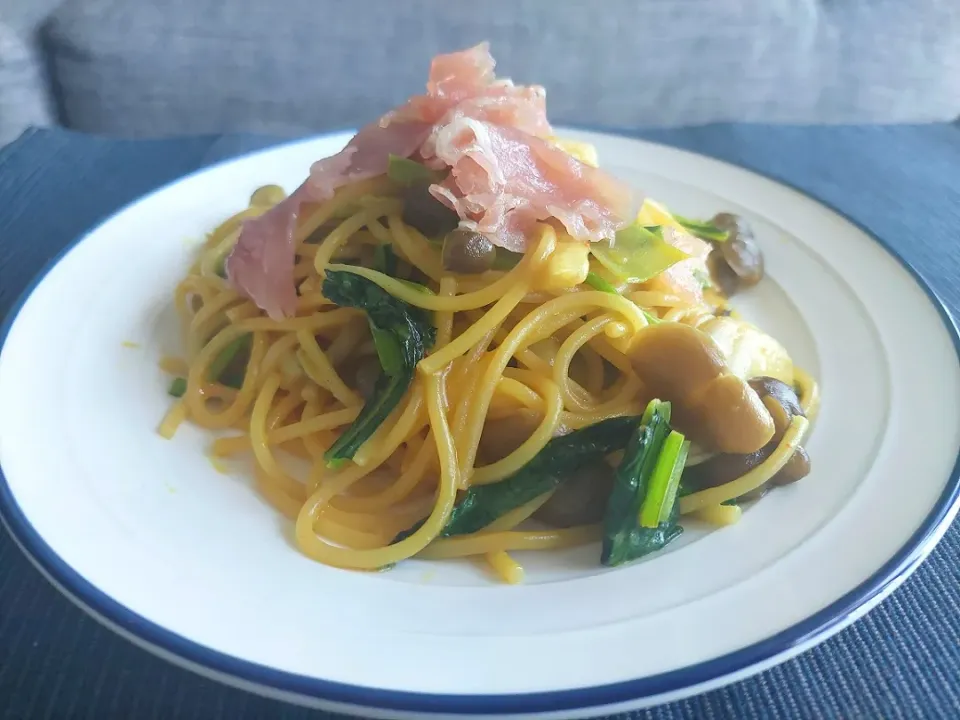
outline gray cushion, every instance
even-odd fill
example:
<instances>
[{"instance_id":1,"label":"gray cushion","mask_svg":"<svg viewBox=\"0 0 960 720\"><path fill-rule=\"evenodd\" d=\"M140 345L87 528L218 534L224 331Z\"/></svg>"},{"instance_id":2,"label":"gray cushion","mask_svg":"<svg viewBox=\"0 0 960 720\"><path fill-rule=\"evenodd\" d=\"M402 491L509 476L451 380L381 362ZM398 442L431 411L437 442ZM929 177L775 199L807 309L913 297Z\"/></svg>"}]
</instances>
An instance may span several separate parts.
<instances>
[{"instance_id":1,"label":"gray cushion","mask_svg":"<svg viewBox=\"0 0 960 720\"><path fill-rule=\"evenodd\" d=\"M493 0L480 4L440 0L74 0L56 12L46 38L64 122L79 129L134 135L246 130L291 134L361 124L423 87L430 55L490 39L501 71L519 81L545 84L551 117L556 122L622 127L687 124L726 120L789 122L893 122L953 119L960 113L960 3L937 0L574 0Z\"/></svg>"},{"instance_id":2,"label":"gray cushion","mask_svg":"<svg viewBox=\"0 0 960 720\"><path fill-rule=\"evenodd\" d=\"M0 147L12 140L30 125L45 125L51 122L52 118L41 60L34 45L24 39L24 35L5 23L0 21Z\"/></svg>"}]
</instances>

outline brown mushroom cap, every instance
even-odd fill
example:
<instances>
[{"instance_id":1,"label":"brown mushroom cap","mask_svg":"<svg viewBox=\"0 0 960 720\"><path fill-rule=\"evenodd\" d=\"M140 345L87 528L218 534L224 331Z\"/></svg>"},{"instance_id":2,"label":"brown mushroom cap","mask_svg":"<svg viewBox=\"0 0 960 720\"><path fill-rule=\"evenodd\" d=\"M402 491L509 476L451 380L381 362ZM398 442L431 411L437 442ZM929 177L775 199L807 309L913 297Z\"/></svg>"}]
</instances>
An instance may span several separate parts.
<instances>
[{"instance_id":1,"label":"brown mushroom cap","mask_svg":"<svg viewBox=\"0 0 960 720\"><path fill-rule=\"evenodd\" d=\"M750 387L755 390L772 416L776 429L774 438L758 451L746 454L719 454L698 465L689 467L684 471L683 478L685 486L692 491L720 486L736 479L763 462L774 452L783 433L794 417L804 415L798 398L793 388L779 380L769 377L759 377L749 380ZM787 463L767 484L749 494L750 499L761 496L767 490L767 485L774 486L784 485L795 482L808 474L810 470L809 456L802 447L798 447Z\"/></svg>"},{"instance_id":2,"label":"brown mushroom cap","mask_svg":"<svg viewBox=\"0 0 960 720\"><path fill-rule=\"evenodd\" d=\"M719 213L711 220L712 224L728 233L727 240L717 243L711 254L708 264L714 279L726 295L730 296L742 289L756 285L764 277L764 262L762 252L755 239L753 231L748 222L741 216L728 213Z\"/></svg>"},{"instance_id":3,"label":"brown mushroom cap","mask_svg":"<svg viewBox=\"0 0 960 720\"><path fill-rule=\"evenodd\" d=\"M775 427L771 415L755 391L741 379L729 373L721 351L714 341L697 329L680 323L664 323L645 327L637 336L629 351L630 362L652 396L672 402L674 423L689 438L710 449L726 453L746 454L759 450L773 438Z\"/></svg>"},{"instance_id":4,"label":"brown mushroom cap","mask_svg":"<svg viewBox=\"0 0 960 720\"><path fill-rule=\"evenodd\" d=\"M558 487L549 500L534 513L533 517L555 527L571 527L599 522L603 517L613 484L614 470L603 462L580 469Z\"/></svg>"},{"instance_id":5,"label":"brown mushroom cap","mask_svg":"<svg viewBox=\"0 0 960 720\"><path fill-rule=\"evenodd\" d=\"M479 459L485 464L490 464L505 458L517 449L532 435L542 421L542 415L529 410L518 409L515 413L501 418L489 420L485 423L479 442L477 454Z\"/></svg>"}]
</instances>

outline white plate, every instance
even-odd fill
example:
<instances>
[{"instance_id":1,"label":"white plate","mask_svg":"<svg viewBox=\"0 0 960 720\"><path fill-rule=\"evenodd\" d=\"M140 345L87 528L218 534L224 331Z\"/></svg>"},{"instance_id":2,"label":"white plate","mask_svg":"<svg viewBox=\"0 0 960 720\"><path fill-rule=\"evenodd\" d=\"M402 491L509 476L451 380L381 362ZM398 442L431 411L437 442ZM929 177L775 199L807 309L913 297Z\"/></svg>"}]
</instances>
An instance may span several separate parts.
<instances>
[{"instance_id":1,"label":"white plate","mask_svg":"<svg viewBox=\"0 0 960 720\"><path fill-rule=\"evenodd\" d=\"M239 686L312 706L387 716L513 714L572 718L645 706L683 697L759 671L821 641L875 606L926 557L956 512L960 411L943 399L960 397L957 332L942 306L918 277L855 225L800 193L738 168L674 149L621 138L577 132L597 145L605 166L686 215L707 215L724 209L743 213L754 223L767 261L768 279L738 302L743 311L782 340L797 360L820 379L824 404L809 448L814 470L804 481L769 495L732 528L715 531L690 523L681 542L645 562L606 573L596 566L597 548L525 557L529 582L517 588L492 584L473 564L409 562L385 574L350 573L315 564L293 549L288 524L259 498L242 472L219 474L205 457L208 436L188 426L167 442L154 431L169 402L157 360L178 335L170 298L201 234L244 204L253 188L269 182L295 187L313 160L338 150L349 136L342 134L286 145L201 171L139 200L93 230L44 273L3 328L0 356L0 508L9 530L41 571L69 597L123 636L177 663Z\"/></svg>"}]
</instances>

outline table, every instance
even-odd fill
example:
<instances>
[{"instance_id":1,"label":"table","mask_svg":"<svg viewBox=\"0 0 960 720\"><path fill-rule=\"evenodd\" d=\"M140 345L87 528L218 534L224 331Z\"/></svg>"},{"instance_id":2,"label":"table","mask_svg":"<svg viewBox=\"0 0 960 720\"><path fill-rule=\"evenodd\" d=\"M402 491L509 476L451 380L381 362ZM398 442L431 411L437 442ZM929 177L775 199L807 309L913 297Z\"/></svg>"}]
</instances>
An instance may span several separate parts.
<instances>
[{"instance_id":1,"label":"table","mask_svg":"<svg viewBox=\"0 0 960 720\"><path fill-rule=\"evenodd\" d=\"M870 614L818 648L754 678L689 700L622 717L668 720L683 718L915 718L960 717L960 524L955 524L929 559L896 593ZM946 125L879 127L789 127L714 125L704 127L631 133L740 164L789 183L837 207L893 245L926 276L954 313L960 311L960 128ZM263 717L332 720L334 716L293 707L216 684L161 661L108 632L68 602L36 572L5 533L0 533L0 718L162 718L228 720ZM0 151L0 313L5 314L33 275L75 237L132 199L201 166L273 143L270 138L239 135L139 141L98 138L59 130L34 130Z\"/></svg>"}]
</instances>

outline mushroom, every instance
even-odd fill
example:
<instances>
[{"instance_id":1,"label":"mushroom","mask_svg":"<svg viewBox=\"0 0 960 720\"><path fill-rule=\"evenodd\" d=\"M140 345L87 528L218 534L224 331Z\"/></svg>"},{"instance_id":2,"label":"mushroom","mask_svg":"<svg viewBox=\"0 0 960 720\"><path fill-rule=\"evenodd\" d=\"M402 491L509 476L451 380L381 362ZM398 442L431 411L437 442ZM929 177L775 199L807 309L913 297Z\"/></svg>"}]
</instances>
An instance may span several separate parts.
<instances>
[{"instance_id":1,"label":"mushroom","mask_svg":"<svg viewBox=\"0 0 960 720\"><path fill-rule=\"evenodd\" d=\"M382 368L378 359L376 357L365 360L361 360L356 370L354 385L356 390L365 400L369 400L373 397L376 385L382 373Z\"/></svg>"},{"instance_id":2,"label":"mushroom","mask_svg":"<svg viewBox=\"0 0 960 720\"><path fill-rule=\"evenodd\" d=\"M793 418L797 416L805 416L795 390L783 381L773 377L763 376L750 379L747 384L757 393L773 418L775 429L775 439L779 439L786 430Z\"/></svg>"},{"instance_id":3,"label":"mushroom","mask_svg":"<svg viewBox=\"0 0 960 720\"><path fill-rule=\"evenodd\" d=\"M754 286L763 278L764 272L763 255L756 241L751 227L742 216L726 213L719 213L711 220L712 224L728 233L727 239L716 243L708 258L708 267L715 282L728 297L742 289Z\"/></svg>"},{"instance_id":4,"label":"mushroom","mask_svg":"<svg viewBox=\"0 0 960 720\"><path fill-rule=\"evenodd\" d=\"M489 420L485 423L479 442L477 454L479 459L485 464L490 464L505 458L513 452L532 435L542 420L541 415L530 410L519 410L512 414L501 418Z\"/></svg>"},{"instance_id":5,"label":"mushroom","mask_svg":"<svg viewBox=\"0 0 960 720\"><path fill-rule=\"evenodd\" d=\"M478 232L462 228L458 228L448 233L444 239L442 251L442 261L444 269L452 272L464 274L479 274L491 269L496 259L496 247L489 238Z\"/></svg>"},{"instance_id":6,"label":"mushroom","mask_svg":"<svg viewBox=\"0 0 960 720\"><path fill-rule=\"evenodd\" d=\"M613 486L614 470L603 462L580 469L558 487L551 497L534 513L533 517L553 527L563 528L600 522L604 515L609 497Z\"/></svg>"},{"instance_id":7,"label":"mushroom","mask_svg":"<svg viewBox=\"0 0 960 720\"><path fill-rule=\"evenodd\" d=\"M539 508L533 517L553 527L569 527L597 522L602 519L613 482L614 469L603 461L576 471L562 483L544 505ZM542 420L540 414L527 410L519 410L512 415L488 421L485 425L478 448L478 455L485 464L498 461L513 452L531 435Z\"/></svg>"},{"instance_id":8,"label":"mushroom","mask_svg":"<svg viewBox=\"0 0 960 720\"><path fill-rule=\"evenodd\" d=\"M803 447L798 447L786 464L779 472L772 477L769 483L775 486L783 486L797 481L809 474L811 468L809 456Z\"/></svg>"},{"instance_id":9,"label":"mushroom","mask_svg":"<svg viewBox=\"0 0 960 720\"><path fill-rule=\"evenodd\" d=\"M421 183L415 183L406 187L403 194L403 206L402 219L404 223L416 229L424 235L430 237L439 237L456 228L459 223L459 217L457 213L442 203L429 192L429 184Z\"/></svg>"},{"instance_id":10,"label":"mushroom","mask_svg":"<svg viewBox=\"0 0 960 720\"><path fill-rule=\"evenodd\" d=\"M748 384L757 394L772 417L775 429L773 438L762 448L752 453L740 454L725 453L717 455L697 465L686 468L683 475L683 481L686 488L695 491L723 485L736 479L763 462L773 453L787 427L794 417L804 415L795 391L788 385L772 377L758 377L750 380ZM750 500L760 497L767 492L770 486L779 486L795 482L808 474L810 470L809 456L803 448L798 448L785 466L764 485L737 499Z\"/></svg>"},{"instance_id":11,"label":"mushroom","mask_svg":"<svg viewBox=\"0 0 960 720\"><path fill-rule=\"evenodd\" d=\"M730 373L721 350L710 337L693 327L677 323L663 323L644 328L636 337L628 352L629 361L652 395L673 404L673 419L678 428L690 439L710 449L724 453L747 454L761 449L772 439L775 429L773 419L758 395L744 380Z\"/></svg>"}]
</instances>

